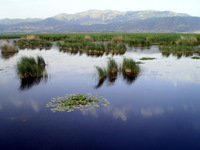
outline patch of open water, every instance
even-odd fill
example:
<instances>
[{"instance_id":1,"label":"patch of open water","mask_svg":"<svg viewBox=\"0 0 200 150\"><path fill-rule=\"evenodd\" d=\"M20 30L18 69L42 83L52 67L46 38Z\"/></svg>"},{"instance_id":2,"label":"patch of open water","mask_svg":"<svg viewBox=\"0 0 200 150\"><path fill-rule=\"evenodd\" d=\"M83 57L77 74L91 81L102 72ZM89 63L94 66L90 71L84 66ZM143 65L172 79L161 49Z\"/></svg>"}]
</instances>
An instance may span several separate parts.
<instances>
[{"instance_id":1,"label":"patch of open water","mask_svg":"<svg viewBox=\"0 0 200 150\"><path fill-rule=\"evenodd\" d=\"M15 55L8 59L0 58L0 91L1 95L0 104L0 149L47 149L51 150L66 149L165 149L199 149L200 145L199 141L200 137L200 103L199 99L200 95L200 64L199 60L192 60L191 57L182 57L179 59L175 56L170 55L169 57L162 56L157 45L147 48L134 48L130 49L122 56L118 55L112 57L120 64L124 57L132 58L136 61L140 61L141 57L153 57L157 59L141 61L145 63L140 65L141 69L140 75L131 83L126 81L120 74L114 83L105 81L100 88L95 88L98 83L95 66L106 66L108 58L113 56L93 57L88 56L85 54L72 54L60 52L55 46L50 50L21 50ZM66 112L59 112L53 113L46 105L52 98L74 93L95 93L106 98L111 103L106 107L102 107L89 111L84 111L76 110L70 113ZM16 73L16 63L21 56L37 56L42 55L47 63L47 71L49 75L47 79L23 84Z\"/></svg>"}]
</instances>

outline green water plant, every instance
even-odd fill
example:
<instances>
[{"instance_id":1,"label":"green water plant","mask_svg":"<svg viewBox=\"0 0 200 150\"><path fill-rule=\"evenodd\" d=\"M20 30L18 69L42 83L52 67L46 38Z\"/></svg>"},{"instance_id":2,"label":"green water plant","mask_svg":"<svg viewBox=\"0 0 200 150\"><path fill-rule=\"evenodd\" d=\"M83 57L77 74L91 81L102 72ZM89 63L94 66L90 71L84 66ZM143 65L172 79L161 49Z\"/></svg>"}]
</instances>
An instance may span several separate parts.
<instances>
[{"instance_id":1,"label":"green water plant","mask_svg":"<svg viewBox=\"0 0 200 150\"><path fill-rule=\"evenodd\" d=\"M142 60L153 60L157 58L147 57L143 57L139 59Z\"/></svg>"},{"instance_id":2,"label":"green water plant","mask_svg":"<svg viewBox=\"0 0 200 150\"><path fill-rule=\"evenodd\" d=\"M24 56L20 58L20 59L17 63L17 70L18 74L20 77L21 78L26 78L31 77L35 78L36 77L40 77L47 76L47 74L45 68L46 64L43 58L44 57L39 56L38 55L36 59L33 57L28 57Z\"/></svg>"},{"instance_id":3,"label":"green water plant","mask_svg":"<svg viewBox=\"0 0 200 150\"><path fill-rule=\"evenodd\" d=\"M192 59L200 59L200 57L196 56L193 56Z\"/></svg>"},{"instance_id":4,"label":"green water plant","mask_svg":"<svg viewBox=\"0 0 200 150\"><path fill-rule=\"evenodd\" d=\"M93 95L89 93L85 94L70 94L63 97L53 98L52 101L47 104L46 107L54 107L50 110L54 112L58 111L61 112L65 111L70 112L74 111L76 109L84 110L88 110L95 109L96 107L105 106L106 106L110 103L104 98L100 97L97 95Z\"/></svg>"}]
</instances>

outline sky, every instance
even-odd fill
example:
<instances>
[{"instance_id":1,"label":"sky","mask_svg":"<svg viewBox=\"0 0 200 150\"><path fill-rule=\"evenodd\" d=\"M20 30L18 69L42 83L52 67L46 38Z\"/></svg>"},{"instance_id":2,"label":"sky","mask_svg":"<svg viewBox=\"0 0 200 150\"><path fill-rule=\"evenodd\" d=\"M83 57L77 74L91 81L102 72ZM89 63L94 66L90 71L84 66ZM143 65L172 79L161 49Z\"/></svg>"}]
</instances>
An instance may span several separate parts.
<instances>
[{"instance_id":1,"label":"sky","mask_svg":"<svg viewBox=\"0 0 200 150\"><path fill-rule=\"evenodd\" d=\"M166 11L173 11L179 13L186 13L193 16L200 16L200 0L0 0L0 19L7 18L13 19L16 18L45 18L54 16L58 14L63 13L72 14L93 9L101 10L105 10L110 9L108 10L131 11L151 10Z\"/></svg>"}]
</instances>

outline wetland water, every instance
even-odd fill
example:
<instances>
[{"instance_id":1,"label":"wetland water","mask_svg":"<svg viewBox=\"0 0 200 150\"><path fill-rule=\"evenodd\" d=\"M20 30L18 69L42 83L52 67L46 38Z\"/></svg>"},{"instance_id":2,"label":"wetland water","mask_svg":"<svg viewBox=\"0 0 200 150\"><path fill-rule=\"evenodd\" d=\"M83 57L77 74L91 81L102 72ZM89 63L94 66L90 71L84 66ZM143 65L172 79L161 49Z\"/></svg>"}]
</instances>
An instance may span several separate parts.
<instances>
[{"instance_id":1,"label":"wetland water","mask_svg":"<svg viewBox=\"0 0 200 150\"><path fill-rule=\"evenodd\" d=\"M153 57L157 59L142 61L145 64L140 64L141 71L138 77L132 82L127 82L120 74L114 83L105 81L100 88L95 88L98 83L95 66L106 66L108 58L112 55L100 57L92 57L85 54L72 54L60 52L57 47L53 46L51 50L41 50L37 49L33 50L21 50L12 57L6 58L0 55L0 91L1 95L0 102L0 149L5 150L10 150L21 149L30 150L34 149L41 150L46 149L50 150L71 149L157 149L200 149L200 88L200 61L191 59L191 57L182 57L178 59L174 56L170 55L169 57L162 56L156 45L149 48L136 48L130 49L123 55L118 55L113 57L117 62L121 63L124 57L132 58L136 61L143 57ZM73 93L97 93L107 99L111 103L107 106L94 109L96 110L84 111L76 110L72 112L53 112L45 106L54 98ZM36 56L38 55L43 56L47 64L48 78L36 81L22 83L17 75L15 67L18 59L22 56Z\"/></svg>"}]
</instances>

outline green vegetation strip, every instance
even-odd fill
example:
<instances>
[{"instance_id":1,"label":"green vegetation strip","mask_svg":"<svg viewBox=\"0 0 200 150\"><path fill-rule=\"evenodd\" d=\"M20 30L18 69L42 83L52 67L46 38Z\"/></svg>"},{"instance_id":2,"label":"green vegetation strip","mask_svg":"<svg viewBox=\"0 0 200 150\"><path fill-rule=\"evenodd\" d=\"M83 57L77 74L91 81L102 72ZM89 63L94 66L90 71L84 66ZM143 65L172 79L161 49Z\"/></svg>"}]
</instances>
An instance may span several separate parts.
<instances>
[{"instance_id":1,"label":"green vegetation strip","mask_svg":"<svg viewBox=\"0 0 200 150\"><path fill-rule=\"evenodd\" d=\"M126 51L126 45L123 43L113 43L115 42L105 44L101 43L102 44L94 43L93 43L88 40L65 40L64 43L58 42L57 41L57 45L61 51L65 51L66 50L70 52L76 52L78 51L83 52L83 51L87 53L88 54L104 54L104 51L107 54L111 53L114 54L124 54Z\"/></svg>"},{"instance_id":2,"label":"green vegetation strip","mask_svg":"<svg viewBox=\"0 0 200 150\"><path fill-rule=\"evenodd\" d=\"M96 95L94 95L94 96L89 93L85 94L73 94L67 95L64 97L52 98L54 99L45 106L48 107L54 107L50 110L54 112L58 111L61 112L65 111L70 112L74 111L76 109L84 110L88 110L95 109L95 107L106 106L110 103L104 98L100 97Z\"/></svg>"},{"instance_id":3,"label":"green vegetation strip","mask_svg":"<svg viewBox=\"0 0 200 150\"><path fill-rule=\"evenodd\" d=\"M200 57L196 56L193 56L192 59L200 59Z\"/></svg>"},{"instance_id":4,"label":"green vegetation strip","mask_svg":"<svg viewBox=\"0 0 200 150\"><path fill-rule=\"evenodd\" d=\"M139 59L142 60L153 60L157 58L146 57L143 57Z\"/></svg>"},{"instance_id":5,"label":"green vegetation strip","mask_svg":"<svg viewBox=\"0 0 200 150\"><path fill-rule=\"evenodd\" d=\"M152 43L159 43L159 47L162 53L169 54L181 54L188 55L188 53L200 53L200 48L194 46L200 45L200 34L194 34L172 33L65 33L61 34L39 34L29 35L25 34L15 35L0 35L0 38L4 39L17 38L22 38L14 43L20 47L48 47L48 48L52 46L51 41L58 41L57 45L59 46L61 50L77 51L77 50L81 51L84 50L90 54L92 53L101 54L104 52L109 53L109 52L117 54L122 54L125 52L125 48L123 44L127 44L129 46L151 46ZM112 43L105 45L95 44L91 42L106 42Z\"/></svg>"}]
</instances>

